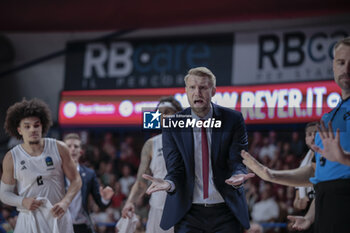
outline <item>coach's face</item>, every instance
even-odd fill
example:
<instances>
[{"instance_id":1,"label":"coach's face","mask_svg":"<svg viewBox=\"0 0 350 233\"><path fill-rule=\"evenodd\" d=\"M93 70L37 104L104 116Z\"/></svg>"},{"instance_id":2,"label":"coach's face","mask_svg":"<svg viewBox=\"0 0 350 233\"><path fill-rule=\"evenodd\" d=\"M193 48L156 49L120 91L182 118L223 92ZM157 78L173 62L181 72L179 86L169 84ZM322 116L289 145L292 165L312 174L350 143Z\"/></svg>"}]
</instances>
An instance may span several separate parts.
<instances>
[{"instance_id":1,"label":"coach's face","mask_svg":"<svg viewBox=\"0 0 350 233\"><path fill-rule=\"evenodd\" d=\"M186 92L189 104L193 112L200 117L204 117L209 111L210 110L211 98L215 95L216 89L210 81L209 77L205 76L190 75L187 79L186 84Z\"/></svg>"},{"instance_id":2,"label":"coach's face","mask_svg":"<svg viewBox=\"0 0 350 233\"><path fill-rule=\"evenodd\" d=\"M22 137L24 142L26 143L26 142L30 144L39 144L42 137L42 125L40 119L37 117L26 117L21 120L17 129L17 131Z\"/></svg>"}]
</instances>

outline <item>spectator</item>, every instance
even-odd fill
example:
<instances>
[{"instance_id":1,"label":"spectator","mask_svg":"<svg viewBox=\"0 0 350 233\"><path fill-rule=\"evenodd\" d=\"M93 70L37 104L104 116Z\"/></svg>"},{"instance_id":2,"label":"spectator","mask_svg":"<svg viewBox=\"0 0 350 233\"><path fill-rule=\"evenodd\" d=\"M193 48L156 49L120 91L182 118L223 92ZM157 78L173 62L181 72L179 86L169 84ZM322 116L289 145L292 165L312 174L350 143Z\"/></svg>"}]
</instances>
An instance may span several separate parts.
<instances>
[{"instance_id":1,"label":"spectator","mask_svg":"<svg viewBox=\"0 0 350 233\"><path fill-rule=\"evenodd\" d=\"M140 161L139 157L136 156L135 152L131 146L129 145L127 141L125 141L121 143L120 160L123 164L124 163L130 164L133 170L137 170L137 169L139 165ZM128 140L129 142L131 141L129 140Z\"/></svg>"},{"instance_id":2,"label":"spectator","mask_svg":"<svg viewBox=\"0 0 350 233\"><path fill-rule=\"evenodd\" d=\"M272 184L270 183L264 183L264 184L261 195L261 200L258 202L254 204L251 215L254 222L261 222L272 221L277 219L279 215L279 207L272 194Z\"/></svg>"},{"instance_id":3,"label":"spectator","mask_svg":"<svg viewBox=\"0 0 350 233\"><path fill-rule=\"evenodd\" d=\"M276 147L273 143L270 143L270 141L268 137L264 137L263 140L263 146L260 151L259 155L259 159L262 160L263 160L265 156L267 156L272 160L274 159L277 148Z\"/></svg>"},{"instance_id":4,"label":"spectator","mask_svg":"<svg viewBox=\"0 0 350 233\"><path fill-rule=\"evenodd\" d=\"M304 145L303 141L300 139L299 134L297 131L294 131L292 134L292 139L290 144L291 146L291 152L299 158L301 157L303 153Z\"/></svg>"},{"instance_id":5,"label":"spectator","mask_svg":"<svg viewBox=\"0 0 350 233\"><path fill-rule=\"evenodd\" d=\"M113 197L112 198L112 202L111 207L115 208L116 209L120 209L122 205L123 202L127 196L126 195L122 193L121 186L119 181L115 181L114 184L114 188L115 192Z\"/></svg>"},{"instance_id":6,"label":"spectator","mask_svg":"<svg viewBox=\"0 0 350 233\"><path fill-rule=\"evenodd\" d=\"M111 132L107 132L104 136L104 139L102 143L102 149L110 158L112 160L116 157L117 153L117 151L114 140L113 134Z\"/></svg>"},{"instance_id":7,"label":"spectator","mask_svg":"<svg viewBox=\"0 0 350 233\"><path fill-rule=\"evenodd\" d=\"M135 180L136 180L134 176L131 175L131 168L129 164L124 164L122 167L122 176L119 180L121 186L121 190L124 195L128 196L132 185L134 184Z\"/></svg>"}]
</instances>

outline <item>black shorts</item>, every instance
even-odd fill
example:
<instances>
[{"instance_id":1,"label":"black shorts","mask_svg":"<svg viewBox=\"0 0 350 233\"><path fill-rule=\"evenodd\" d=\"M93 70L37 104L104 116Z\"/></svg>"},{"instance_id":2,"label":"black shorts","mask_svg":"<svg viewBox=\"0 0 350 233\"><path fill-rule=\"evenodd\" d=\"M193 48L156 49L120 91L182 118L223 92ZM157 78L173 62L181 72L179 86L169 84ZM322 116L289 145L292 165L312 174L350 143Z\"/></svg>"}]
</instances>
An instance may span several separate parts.
<instances>
[{"instance_id":1,"label":"black shorts","mask_svg":"<svg viewBox=\"0 0 350 233\"><path fill-rule=\"evenodd\" d=\"M315 233L349 233L350 231L350 179L342 179L340 180L335 180L331 181L321 182L315 185L316 196L315 201L315 220L314 227Z\"/></svg>"}]
</instances>

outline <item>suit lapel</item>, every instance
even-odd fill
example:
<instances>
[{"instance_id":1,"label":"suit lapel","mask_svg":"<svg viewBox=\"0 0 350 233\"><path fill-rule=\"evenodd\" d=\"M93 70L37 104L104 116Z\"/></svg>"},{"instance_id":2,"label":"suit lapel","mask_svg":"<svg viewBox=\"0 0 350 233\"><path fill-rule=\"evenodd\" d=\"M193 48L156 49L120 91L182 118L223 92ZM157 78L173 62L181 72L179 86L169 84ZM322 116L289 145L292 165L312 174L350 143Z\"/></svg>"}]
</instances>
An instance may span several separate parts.
<instances>
[{"instance_id":1,"label":"suit lapel","mask_svg":"<svg viewBox=\"0 0 350 233\"><path fill-rule=\"evenodd\" d=\"M213 165L214 165L219 155L220 149L221 139L223 128L224 128L223 125L220 128L212 128L212 132L211 139L212 137L211 148L211 155L213 163ZM215 120L221 120L223 124L221 113L219 108L214 104L212 104L213 108L213 118L215 118Z\"/></svg>"},{"instance_id":2,"label":"suit lapel","mask_svg":"<svg viewBox=\"0 0 350 233\"><path fill-rule=\"evenodd\" d=\"M191 128L186 128L188 129L183 129L181 130L181 134L183 142L185 155L183 156L184 160L184 162L188 164L190 167L190 172L194 173L194 148L193 129ZM189 108L185 110L184 114L187 115L191 115L191 111L190 108Z\"/></svg>"},{"instance_id":3,"label":"suit lapel","mask_svg":"<svg viewBox=\"0 0 350 233\"><path fill-rule=\"evenodd\" d=\"M87 189L86 180L86 175L87 175L84 167L80 165L80 167L79 172L81 177L82 183L81 193L82 197L82 201L83 207L85 202L87 190L85 189Z\"/></svg>"}]
</instances>

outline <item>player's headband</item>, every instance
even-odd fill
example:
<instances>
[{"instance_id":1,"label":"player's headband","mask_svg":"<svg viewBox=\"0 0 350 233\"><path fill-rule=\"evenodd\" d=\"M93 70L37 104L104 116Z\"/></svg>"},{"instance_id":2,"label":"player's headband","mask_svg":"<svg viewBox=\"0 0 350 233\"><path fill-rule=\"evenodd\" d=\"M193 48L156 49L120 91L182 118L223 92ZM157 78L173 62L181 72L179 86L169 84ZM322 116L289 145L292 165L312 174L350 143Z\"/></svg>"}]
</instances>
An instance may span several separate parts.
<instances>
[{"instance_id":1,"label":"player's headband","mask_svg":"<svg viewBox=\"0 0 350 233\"><path fill-rule=\"evenodd\" d=\"M158 107L156 108L158 109L162 107L166 107L171 108L176 111L176 107L170 102L167 101L159 103Z\"/></svg>"}]
</instances>

